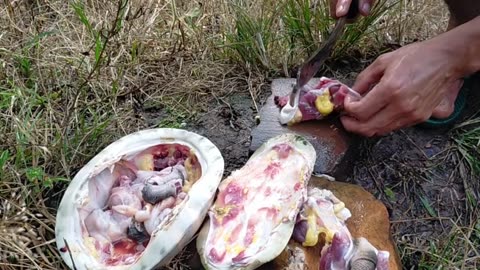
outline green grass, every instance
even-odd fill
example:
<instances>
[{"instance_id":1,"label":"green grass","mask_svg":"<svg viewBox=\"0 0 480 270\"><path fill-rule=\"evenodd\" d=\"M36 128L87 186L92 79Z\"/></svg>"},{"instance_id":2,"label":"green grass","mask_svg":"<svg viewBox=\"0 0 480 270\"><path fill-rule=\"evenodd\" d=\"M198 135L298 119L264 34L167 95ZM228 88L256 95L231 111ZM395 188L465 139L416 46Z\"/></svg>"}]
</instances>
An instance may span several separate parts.
<instances>
[{"instance_id":1,"label":"green grass","mask_svg":"<svg viewBox=\"0 0 480 270\"><path fill-rule=\"evenodd\" d=\"M454 138L457 148L463 159L467 162L469 166L471 171L480 176L480 118L475 118L464 122L456 127Z\"/></svg>"},{"instance_id":2,"label":"green grass","mask_svg":"<svg viewBox=\"0 0 480 270\"><path fill-rule=\"evenodd\" d=\"M418 269L478 269L480 262L480 228L480 216L478 192L480 185L479 179L480 173L480 118L474 116L454 127L450 132L452 145L444 154L450 159L456 161L456 169L449 173L452 177L459 178L463 181L464 205L460 204L457 200L454 204L456 216L448 217L442 216L433 205L426 195L418 195L423 207L430 217L431 222L436 221L441 225L443 237L427 239L426 243L420 244L416 243L402 242L402 249L405 254L417 254ZM405 261L410 262L410 258L406 256ZM461 208L466 210L457 212Z\"/></svg>"},{"instance_id":3,"label":"green grass","mask_svg":"<svg viewBox=\"0 0 480 270\"><path fill-rule=\"evenodd\" d=\"M309 57L328 37L335 23L329 13L329 0L312 1L308 0L287 0L281 2L264 1L254 4L242 1L234 1L230 8L235 17L235 23L230 31L226 31L226 41L222 45L226 50L225 54L231 59L242 62L248 67L259 68L271 72L277 72L282 69L301 64L300 59ZM332 55L332 59L346 56L351 51L361 49L364 45L361 40L374 37L380 29L375 22L387 13L395 8L400 1L377 1L370 16L366 17L360 16L355 24L348 24ZM257 8L259 12L251 12ZM250 5L256 6L253 9Z\"/></svg>"},{"instance_id":4,"label":"green grass","mask_svg":"<svg viewBox=\"0 0 480 270\"><path fill-rule=\"evenodd\" d=\"M421 247L410 244L406 244L403 250L415 252L420 252L419 262L416 269L428 270L439 269L478 269L478 264L480 256L480 252L477 247L480 243L480 220L478 220L467 227L461 227L453 220L445 218L442 222L453 224L452 229L446 233L445 232L446 237L441 239L430 239Z\"/></svg>"}]
</instances>

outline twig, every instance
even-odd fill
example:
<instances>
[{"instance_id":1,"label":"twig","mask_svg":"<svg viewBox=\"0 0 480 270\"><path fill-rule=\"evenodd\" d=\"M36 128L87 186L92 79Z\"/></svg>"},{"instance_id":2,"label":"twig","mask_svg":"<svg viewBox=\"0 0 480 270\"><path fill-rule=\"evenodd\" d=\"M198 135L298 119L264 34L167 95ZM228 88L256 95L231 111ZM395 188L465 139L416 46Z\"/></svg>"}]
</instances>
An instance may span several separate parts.
<instances>
[{"instance_id":1,"label":"twig","mask_svg":"<svg viewBox=\"0 0 480 270\"><path fill-rule=\"evenodd\" d=\"M247 78L249 92L252 99L253 103L255 107L255 111L258 113L259 112L255 99L253 95L251 79L251 72L249 69L248 76L248 80Z\"/></svg>"},{"instance_id":2,"label":"twig","mask_svg":"<svg viewBox=\"0 0 480 270\"><path fill-rule=\"evenodd\" d=\"M107 45L111 38L117 34L119 30L115 28L117 28L117 24L120 18L122 11L128 4L128 0L118 0L118 6L114 22L113 22L111 27L108 32L103 43L98 59L96 59L94 66L87 76L77 89L75 95L73 99L74 103L73 102L74 109L67 109L66 115L62 124L63 128L62 134L65 138L68 125L68 123L75 108L76 101L80 95L82 90L88 83L100 66L101 59L103 59L103 55L106 49Z\"/></svg>"},{"instance_id":3,"label":"twig","mask_svg":"<svg viewBox=\"0 0 480 270\"><path fill-rule=\"evenodd\" d=\"M426 160L430 160L429 159L425 153L411 138L404 130L400 130L401 133L406 136L409 141L420 151Z\"/></svg>"},{"instance_id":4,"label":"twig","mask_svg":"<svg viewBox=\"0 0 480 270\"><path fill-rule=\"evenodd\" d=\"M68 244L65 238L63 238L64 241L68 252L71 260L72 262L73 269L75 270L77 269L75 264L74 261L73 256L70 249Z\"/></svg>"}]
</instances>

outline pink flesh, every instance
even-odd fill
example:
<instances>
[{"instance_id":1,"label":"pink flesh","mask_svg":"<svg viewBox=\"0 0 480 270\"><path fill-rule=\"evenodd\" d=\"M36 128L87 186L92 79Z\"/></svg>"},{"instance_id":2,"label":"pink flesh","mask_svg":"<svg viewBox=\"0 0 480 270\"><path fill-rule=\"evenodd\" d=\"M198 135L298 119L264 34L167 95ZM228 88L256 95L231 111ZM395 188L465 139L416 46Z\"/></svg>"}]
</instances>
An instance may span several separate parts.
<instances>
[{"instance_id":1,"label":"pink flesh","mask_svg":"<svg viewBox=\"0 0 480 270\"><path fill-rule=\"evenodd\" d=\"M352 247L352 241L350 235L345 232L347 231L342 231L335 233L331 245L326 245L322 250L320 261L320 270L347 269L347 264L348 262L345 257Z\"/></svg>"},{"instance_id":2,"label":"pink flesh","mask_svg":"<svg viewBox=\"0 0 480 270\"><path fill-rule=\"evenodd\" d=\"M150 219L146 220L144 224L146 229L150 235L153 231L158 225L162 220L159 217L165 209L169 208L173 208L175 203L175 198L171 197L170 197L157 204L153 207L152 211L150 214Z\"/></svg>"},{"instance_id":3,"label":"pink flesh","mask_svg":"<svg viewBox=\"0 0 480 270\"><path fill-rule=\"evenodd\" d=\"M182 179L188 178L184 166L186 158L190 158L189 169L201 170L195 156L192 156L188 147L177 144L172 145L160 145L152 147L144 151L129 161L123 160L115 164L112 174L108 168L88 182L89 194L89 202L79 210L84 232L95 239L95 244L100 253L100 261L108 265L114 265L131 264L141 255L148 242L140 243L129 238L127 234L127 229L138 216L137 222L143 222L147 232L151 234L164 218L171 212L173 208L187 197L186 192L180 192L176 197L169 197L153 205L148 204L143 200L142 191L146 183L157 185L170 180L180 181L180 190ZM151 155L150 162L154 171L139 170L135 162L139 160L145 161L144 155ZM171 166L176 166L173 171Z\"/></svg>"},{"instance_id":4,"label":"pink flesh","mask_svg":"<svg viewBox=\"0 0 480 270\"><path fill-rule=\"evenodd\" d=\"M108 168L106 168L92 179L88 183L88 196L89 200L87 204L79 209L79 215L81 220L85 220L95 209L102 208L106 203L108 199L110 190L111 190L115 183L115 178ZM86 233L87 229L85 223L81 223L82 233Z\"/></svg>"},{"instance_id":5,"label":"pink flesh","mask_svg":"<svg viewBox=\"0 0 480 270\"><path fill-rule=\"evenodd\" d=\"M106 203L108 199L111 190L115 183L115 179L114 175L110 172L108 168L104 170L88 183L90 203L94 208L98 208L103 207Z\"/></svg>"},{"instance_id":6,"label":"pink flesh","mask_svg":"<svg viewBox=\"0 0 480 270\"><path fill-rule=\"evenodd\" d=\"M147 242L140 244L130 239L123 239L116 242L107 249L104 254L109 255L104 257L105 264L112 266L130 264L134 263L136 258L140 256L145 249L149 242Z\"/></svg>"},{"instance_id":7,"label":"pink flesh","mask_svg":"<svg viewBox=\"0 0 480 270\"><path fill-rule=\"evenodd\" d=\"M111 194L109 199L107 205L118 212L125 215L132 216L134 215L136 211L140 210L142 207L142 200L131 186L126 185L122 186L116 187L111 190Z\"/></svg>"},{"instance_id":8,"label":"pink flesh","mask_svg":"<svg viewBox=\"0 0 480 270\"><path fill-rule=\"evenodd\" d=\"M85 220L85 224L90 235L99 240L105 240L109 242L114 242L126 237L126 231L131 221L131 218L121 215L116 215L114 211L108 210L104 212L100 209L95 209Z\"/></svg>"},{"instance_id":9,"label":"pink flesh","mask_svg":"<svg viewBox=\"0 0 480 270\"><path fill-rule=\"evenodd\" d=\"M388 270L389 268L389 256L390 256L389 252L385 251L379 251L377 255L377 269L375 270Z\"/></svg>"},{"instance_id":10,"label":"pink flesh","mask_svg":"<svg viewBox=\"0 0 480 270\"><path fill-rule=\"evenodd\" d=\"M113 173L117 180L117 186L120 185L120 186L130 184L137 177L136 175L137 169L134 165L133 163L126 161L121 161L116 163L114 169Z\"/></svg>"},{"instance_id":11,"label":"pink flesh","mask_svg":"<svg viewBox=\"0 0 480 270\"><path fill-rule=\"evenodd\" d=\"M114 168L113 173L110 172L109 168L105 169L91 180L88 183L89 196L89 200L88 205L80 209L80 214L82 221L95 209L102 208L106 205L111 193L112 188L121 184L129 183L133 179L136 177L134 172L126 166L128 162L123 163L117 163Z\"/></svg>"},{"instance_id":12,"label":"pink flesh","mask_svg":"<svg viewBox=\"0 0 480 270\"><path fill-rule=\"evenodd\" d=\"M210 221L210 228L206 243L205 251L212 264L227 265L233 264L240 265L247 263L250 256L254 256L267 247L270 236L284 220L294 220L298 212L298 206L303 203L304 189L301 180L301 172L306 170L299 161L304 158L286 143L272 148L269 153L250 159L241 170L235 172L221 183L216 201L212 209L209 213Z\"/></svg>"},{"instance_id":13,"label":"pink flesh","mask_svg":"<svg viewBox=\"0 0 480 270\"><path fill-rule=\"evenodd\" d=\"M143 171L139 170L137 173L137 179L135 180L135 184L139 182L144 183L149 182L159 184L173 180L186 178L186 174L185 169L182 165L173 165L175 166L165 168L160 171Z\"/></svg>"},{"instance_id":14,"label":"pink flesh","mask_svg":"<svg viewBox=\"0 0 480 270\"><path fill-rule=\"evenodd\" d=\"M301 122L305 121L314 120L319 120L325 118L315 107L315 102L316 98L324 93L324 91L330 91L331 100L334 105L334 111L341 111L343 108L343 103L345 98L348 93L347 87L343 84L336 80L331 79L322 77L319 83L312 88L310 86L306 86L304 90L300 92L300 97L298 107L302 114ZM282 108L289 102L290 95L284 96L274 96L275 103L278 107ZM340 84L340 87L335 85Z\"/></svg>"}]
</instances>

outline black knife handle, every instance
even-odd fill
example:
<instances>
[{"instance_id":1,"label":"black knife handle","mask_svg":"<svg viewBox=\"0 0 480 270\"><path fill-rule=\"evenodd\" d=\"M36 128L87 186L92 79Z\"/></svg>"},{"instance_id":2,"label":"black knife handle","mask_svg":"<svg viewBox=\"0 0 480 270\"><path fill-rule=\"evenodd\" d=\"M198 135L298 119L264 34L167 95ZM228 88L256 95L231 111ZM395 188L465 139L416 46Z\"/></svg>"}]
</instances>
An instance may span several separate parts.
<instances>
[{"instance_id":1,"label":"black knife handle","mask_svg":"<svg viewBox=\"0 0 480 270\"><path fill-rule=\"evenodd\" d=\"M359 13L359 0L352 0L350 5L349 8L347 15L346 13L346 18L349 20L355 20Z\"/></svg>"}]
</instances>

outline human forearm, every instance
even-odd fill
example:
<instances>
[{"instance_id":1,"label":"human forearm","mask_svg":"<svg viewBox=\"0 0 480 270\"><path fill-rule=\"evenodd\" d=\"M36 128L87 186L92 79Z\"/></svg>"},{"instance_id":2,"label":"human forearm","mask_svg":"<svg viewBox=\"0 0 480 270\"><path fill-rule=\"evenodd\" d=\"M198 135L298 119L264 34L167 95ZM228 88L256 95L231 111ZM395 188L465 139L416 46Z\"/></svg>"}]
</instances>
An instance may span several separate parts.
<instances>
[{"instance_id":1,"label":"human forearm","mask_svg":"<svg viewBox=\"0 0 480 270\"><path fill-rule=\"evenodd\" d=\"M430 41L439 45L446 53L451 56L452 61L456 63L454 73L458 76L465 76L480 71L480 16L477 16L476 18L434 38Z\"/></svg>"}]
</instances>

